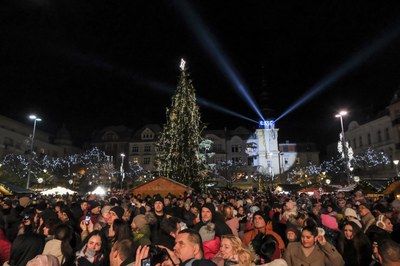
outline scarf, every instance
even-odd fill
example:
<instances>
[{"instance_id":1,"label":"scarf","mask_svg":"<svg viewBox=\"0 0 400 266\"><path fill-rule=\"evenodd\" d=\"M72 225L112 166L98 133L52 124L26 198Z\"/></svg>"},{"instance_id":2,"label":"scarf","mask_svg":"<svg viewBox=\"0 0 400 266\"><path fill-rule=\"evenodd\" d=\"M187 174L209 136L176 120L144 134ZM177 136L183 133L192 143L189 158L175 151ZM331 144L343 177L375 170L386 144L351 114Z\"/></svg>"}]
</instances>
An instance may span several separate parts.
<instances>
[{"instance_id":1,"label":"scarf","mask_svg":"<svg viewBox=\"0 0 400 266\"><path fill-rule=\"evenodd\" d=\"M102 253L93 251L93 250L88 249L88 248L86 243L85 246L80 250L76 252L76 260L77 262L80 258L84 258L87 260L91 263L95 263L100 262L104 259L104 255Z\"/></svg>"}]
</instances>

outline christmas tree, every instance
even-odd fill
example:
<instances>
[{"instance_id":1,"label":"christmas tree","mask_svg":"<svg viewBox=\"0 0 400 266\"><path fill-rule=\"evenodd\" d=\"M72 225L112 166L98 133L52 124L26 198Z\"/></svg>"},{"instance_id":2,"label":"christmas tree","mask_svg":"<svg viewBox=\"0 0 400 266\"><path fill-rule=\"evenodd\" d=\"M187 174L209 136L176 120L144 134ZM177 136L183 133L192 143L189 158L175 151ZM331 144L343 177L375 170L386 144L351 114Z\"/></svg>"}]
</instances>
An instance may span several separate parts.
<instances>
[{"instance_id":1,"label":"christmas tree","mask_svg":"<svg viewBox=\"0 0 400 266\"><path fill-rule=\"evenodd\" d=\"M185 184L190 185L195 181L200 181L202 175L203 165L200 155L199 146L202 139L200 134L204 127L200 119L200 115L199 108L196 102L195 90L186 70L184 60L182 60L180 69L181 71L180 76L175 94L172 98L171 107L166 109L166 124L164 124L162 133L156 145L157 149L157 153L155 165L159 175L171 178Z\"/></svg>"}]
</instances>

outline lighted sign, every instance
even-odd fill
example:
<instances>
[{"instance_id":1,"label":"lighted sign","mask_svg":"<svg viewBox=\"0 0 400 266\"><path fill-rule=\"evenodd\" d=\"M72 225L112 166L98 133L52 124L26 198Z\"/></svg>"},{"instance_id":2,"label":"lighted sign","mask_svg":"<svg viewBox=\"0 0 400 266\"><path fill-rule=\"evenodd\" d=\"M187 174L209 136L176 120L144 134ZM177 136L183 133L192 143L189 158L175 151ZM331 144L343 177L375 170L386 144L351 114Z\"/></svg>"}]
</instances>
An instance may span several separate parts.
<instances>
[{"instance_id":1,"label":"lighted sign","mask_svg":"<svg viewBox=\"0 0 400 266\"><path fill-rule=\"evenodd\" d=\"M272 120L261 120L259 123L260 126L267 128L273 129L275 126L275 122Z\"/></svg>"}]
</instances>

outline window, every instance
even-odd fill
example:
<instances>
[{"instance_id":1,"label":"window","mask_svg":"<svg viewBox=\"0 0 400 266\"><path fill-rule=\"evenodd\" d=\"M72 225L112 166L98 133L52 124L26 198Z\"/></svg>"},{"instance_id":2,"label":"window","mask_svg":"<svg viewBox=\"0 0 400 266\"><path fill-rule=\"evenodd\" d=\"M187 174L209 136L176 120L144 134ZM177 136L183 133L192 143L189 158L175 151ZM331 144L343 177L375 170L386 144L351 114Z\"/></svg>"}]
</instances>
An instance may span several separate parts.
<instances>
[{"instance_id":1,"label":"window","mask_svg":"<svg viewBox=\"0 0 400 266\"><path fill-rule=\"evenodd\" d=\"M390 137L389 128L385 128L385 138L386 140L390 140Z\"/></svg>"},{"instance_id":2,"label":"window","mask_svg":"<svg viewBox=\"0 0 400 266\"><path fill-rule=\"evenodd\" d=\"M116 134L113 132L108 132L104 134L103 139L103 140L108 141L118 140L118 138L117 134Z\"/></svg>"},{"instance_id":3,"label":"window","mask_svg":"<svg viewBox=\"0 0 400 266\"><path fill-rule=\"evenodd\" d=\"M142 133L141 136L142 140L150 140L154 138L154 135L153 131L149 130L151 129L146 128Z\"/></svg>"},{"instance_id":4,"label":"window","mask_svg":"<svg viewBox=\"0 0 400 266\"><path fill-rule=\"evenodd\" d=\"M382 140L381 131L379 130L378 129L377 134L378 142L381 142Z\"/></svg>"},{"instance_id":5,"label":"window","mask_svg":"<svg viewBox=\"0 0 400 266\"><path fill-rule=\"evenodd\" d=\"M355 149L357 147L356 142L356 138L353 139L353 145Z\"/></svg>"},{"instance_id":6,"label":"window","mask_svg":"<svg viewBox=\"0 0 400 266\"><path fill-rule=\"evenodd\" d=\"M138 145L134 145L132 148L132 152L134 153L138 153L139 152L139 148Z\"/></svg>"},{"instance_id":7,"label":"window","mask_svg":"<svg viewBox=\"0 0 400 266\"><path fill-rule=\"evenodd\" d=\"M133 156L132 161L134 164L138 164L139 162L139 161L138 157L134 157Z\"/></svg>"},{"instance_id":8,"label":"window","mask_svg":"<svg viewBox=\"0 0 400 266\"><path fill-rule=\"evenodd\" d=\"M144 148L144 152L150 152L151 150L151 149L150 145L145 145Z\"/></svg>"},{"instance_id":9,"label":"window","mask_svg":"<svg viewBox=\"0 0 400 266\"><path fill-rule=\"evenodd\" d=\"M359 146L362 147L363 145L362 136L360 136L359 139Z\"/></svg>"},{"instance_id":10,"label":"window","mask_svg":"<svg viewBox=\"0 0 400 266\"><path fill-rule=\"evenodd\" d=\"M242 149L241 145L233 145L231 150L232 150L233 153L241 152L242 150Z\"/></svg>"},{"instance_id":11,"label":"window","mask_svg":"<svg viewBox=\"0 0 400 266\"><path fill-rule=\"evenodd\" d=\"M371 143L371 135L372 134L368 133L367 138L368 145L371 145L372 141Z\"/></svg>"},{"instance_id":12,"label":"window","mask_svg":"<svg viewBox=\"0 0 400 266\"><path fill-rule=\"evenodd\" d=\"M149 165L150 163L150 158L148 157L144 157L143 160L143 164L145 165Z\"/></svg>"}]
</instances>

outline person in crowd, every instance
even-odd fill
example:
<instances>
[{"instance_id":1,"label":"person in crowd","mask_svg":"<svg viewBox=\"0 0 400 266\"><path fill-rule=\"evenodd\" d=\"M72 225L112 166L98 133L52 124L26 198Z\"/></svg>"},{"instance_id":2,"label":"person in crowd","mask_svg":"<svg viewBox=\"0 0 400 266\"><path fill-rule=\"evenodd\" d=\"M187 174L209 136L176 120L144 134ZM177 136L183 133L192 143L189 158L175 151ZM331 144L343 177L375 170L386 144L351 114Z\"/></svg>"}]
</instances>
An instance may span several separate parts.
<instances>
[{"instance_id":1,"label":"person in crowd","mask_svg":"<svg viewBox=\"0 0 400 266\"><path fill-rule=\"evenodd\" d=\"M109 234L110 230L110 228L115 220L118 219L122 220L125 210L121 207L117 205L114 206L109 209L109 217L107 220L107 222L100 230L106 237L108 239L110 238ZM111 246L110 247L111 249Z\"/></svg>"},{"instance_id":2,"label":"person in crowd","mask_svg":"<svg viewBox=\"0 0 400 266\"><path fill-rule=\"evenodd\" d=\"M178 233L187 227L186 224L182 223L180 219L176 217L172 216L173 217L166 218L161 221L160 228L161 232L158 242L152 244L158 245L162 245L172 250L175 244L175 239Z\"/></svg>"},{"instance_id":3,"label":"person in crowd","mask_svg":"<svg viewBox=\"0 0 400 266\"><path fill-rule=\"evenodd\" d=\"M97 223L95 224L93 229L96 230L100 230L107 225L110 218L110 209L113 207L110 205L106 205L101 208L101 214L98 219Z\"/></svg>"},{"instance_id":4,"label":"person in crowd","mask_svg":"<svg viewBox=\"0 0 400 266\"><path fill-rule=\"evenodd\" d=\"M57 214L59 219L61 222L70 226L77 232L79 231L78 222L74 220L74 218L73 214L70 209L68 205L62 204L61 204L56 211Z\"/></svg>"},{"instance_id":5,"label":"person in crowd","mask_svg":"<svg viewBox=\"0 0 400 266\"><path fill-rule=\"evenodd\" d=\"M339 227L342 231L343 230L344 224L350 221L354 222L356 224L361 228L362 228L362 225L358 216L356 212L353 208L345 208L343 215L344 215L343 220L340 222Z\"/></svg>"},{"instance_id":6,"label":"person in crowd","mask_svg":"<svg viewBox=\"0 0 400 266\"><path fill-rule=\"evenodd\" d=\"M150 238L152 243L154 243L158 242L158 240L160 233L161 233L160 228L161 221L165 218L164 207L164 200L161 195L157 194L154 198L154 202L153 207L154 208L153 213L156 219L155 222L150 222L151 235Z\"/></svg>"},{"instance_id":7,"label":"person in crowd","mask_svg":"<svg viewBox=\"0 0 400 266\"><path fill-rule=\"evenodd\" d=\"M18 230L20 222L19 218L18 213L14 207L13 208L13 203L12 199L8 198L4 198L2 202L1 201L0 216L1 221L4 226L5 230L5 234L8 240L11 242L16 238L18 234Z\"/></svg>"},{"instance_id":8,"label":"person in crowd","mask_svg":"<svg viewBox=\"0 0 400 266\"><path fill-rule=\"evenodd\" d=\"M300 240L300 232L296 227L292 226L290 227L288 227L285 232L286 233L285 242L285 246L286 246L291 242L296 242Z\"/></svg>"},{"instance_id":9,"label":"person in crowd","mask_svg":"<svg viewBox=\"0 0 400 266\"><path fill-rule=\"evenodd\" d=\"M268 234L273 236L276 240L278 242L281 253L285 250L285 245L283 239L277 233L273 231L272 226L272 222L270 221L266 222L264 214L262 211L256 211L253 215L253 229L245 233L243 238L242 240L245 245L249 247L250 247L251 243L256 237L259 234ZM277 257L272 258L276 260ZM281 256L281 254L280 254L276 256Z\"/></svg>"},{"instance_id":10,"label":"person in crowd","mask_svg":"<svg viewBox=\"0 0 400 266\"><path fill-rule=\"evenodd\" d=\"M254 245L256 254L256 258L255 263L256 265L271 266L287 266L287 265L286 261L279 257L280 251L279 246L275 238L271 235L261 235L261 236L258 242L258 245ZM259 238L259 234L255 239Z\"/></svg>"},{"instance_id":11,"label":"person in crowd","mask_svg":"<svg viewBox=\"0 0 400 266\"><path fill-rule=\"evenodd\" d=\"M8 261L10 257L11 247L12 244L11 243L6 237L4 233L4 229L2 225L0 223L0 265L2 265L7 261Z\"/></svg>"},{"instance_id":12,"label":"person in crowd","mask_svg":"<svg viewBox=\"0 0 400 266\"><path fill-rule=\"evenodd\" d=\"M94 200L89 202L88 203L88 209L83 215L80 219L80 221L84 221L87 215L91 216L90 217L90 220L94 226L94 224L96 224L100 216L101 206L99 202Z\"/></svg>"},{"instance_id":13,"label":"person in crowd","mask_svg":"<svg viewBox=\"0 0 400 266\"><path fill-rule=\"evenodd\" d=\"M382 266L398 266L400 261L400 244L399 244L392 240L388 239L385 240L384 239L380 245L379 245L378 249L380 256L380 262Z\"/></svg>"},{"instance_id":14,"label":"person in crowd","mask_svg":"<svg viewBox=\"0 0 400 266\"><path fill-rule=\"evenodd\" d=\"M228 204L224 204L222 207L222 213L224 217L225 221L225 222L230 228L233 234L233 235L238 236L239 228L239 221L240 219L234 215L234 208L232 205Z\"/></svg>"},{"instance_id":15,"label":"person in crowd","mask_svg":"<svg viewBox=\"0 0 400 266\"><path fill-rule=\"evenodd\" d=\"M61 266L66 265L64 266L72 265L74 258L74 252L71 243L75 232L71 226L66 224L59 224L54 230L54 239L50 240L46 243L42 254L47 255L54 255L58 260Z\"/></svg>"},{"instance_id":16,"label":"person in crowd","mask_svg":"<svg viewBox=\"0 0 400 266\"><path fill-rule=\"evenodd\" d=\"M45 241L43 236L38 234L24 234L16 237L16 238L12 243L10 257L9 261L4 263L3 266L24 266L37 255L42 254L43 248L44 250Z\"/></svg>"},{"instance_id":17,"label":"person in crowd","mask_svg":"<svg viewBox=\"0 0 400 266\"><path fill-rule=\"evenodd\" d=\"M36 230L36 223L34 222L36 214L34 209L27 209L23 215L22 220L22 221L19 226L18 231L18 235L25 234L30 234L35 232Z\"/></svg>"},{"instance_id":18,"label":"person in crowd","mask_svg":"<svg viewBox=\"0 0 400 266\"><path fill-rule=\"evenodd\" d=\"M97 230L94 230L83 240L77 251L75 255L75 265L78 266L106 266L109 262L108 255L109 255L108 251L107 242L106 238L102 232Z\"/></svg>"},{"instance_id":19,"label":"person in crowd","mask_svg":"<svg viewBox=\"0 0 400 266\"><path fill-rule=\"evenodd\" d=\"M133 249L133 245L131 240L129 239L122 239L124 240L119 240L115 242L111 250L109 258L110 260L110 266L133 266L135 262L135 252Z\"/></svg>"},{"instance_id":20,"label":"person in crowd","mask_svg":"<svg viewBox=\"0 0 400 266\"><path fill-rule=\"evenodd\" d=\"M133 236L133 250L136 251L136 249L140 246L150 245L151 244L150 235L151 233L147 216L143 214L137 214L133 219L131 224L131 228Z\"/></svg>"},{"instance_id":21,"label":"person in crowd","mask_svg":"<svg viewBox=\"0 0 400 266\"><path fill-rule=\"evenodd\" d=\"M242 242L238 236L230 235L222 236L220 250L214 258L213 260L216 264L221 266L229 264L248 265L252 265L253 261L255 260L255 256L254 252L247 248Z\"/></svg>"},{"instance_id":22,"label":"person in crowd","mask_svg":"<svg viewBox=\"0 0 400 266\"><path fill-rule=\"evenodd\" d=\"M73 214L75 222L76 221L80 221L81 219L87 211L88 209L88 202L84 199L80 199L80 200L71 206L71 211Z\"/></svg>"},{"instance_id":23,"label":"person in crowd","mask_svg":"<svg viewBox=\"0 0 400 266\"><path fill-rule=\"evenodd\" d=\"M361 222L364 234L365 233L366 233L369 227L375 224L375 218L371 212L367 204L365 203L360 203L358 206L358 214L359 214L361 218Z\"/></svg>"},{"instance_id":24,"label":"person in crowd","mask_svg":"<svg viewBox=\"0 0 400 266\"><path fill-rule=\"evenodd\" d=\"M393 224L392 224L390 219L384 215L379 215L376 219L376 220L375 224L371 225L366 232L366 234L372 243L376 242L378 246L385 239L391 239L391 234L393 230Z\"/></svg>"},{"instance_id":25,"label":"person in crowd","mask_svg":"<svg viewBox=\"0 0 400 266\"><path fill-rule=\"evenodd\" d=\"M45 255L42 254L38 255L27 263L26 266L60 266L58 259L53 255Z\"/></svg>"},{"instance_id":26,"label":"person in crowd","mask_svg":"<svg viewBox=\"0 0 400 266\"><path fill-rule=\"evenodd\" d=\"M182 218L183 222L187 225L188 228L193 228L195 219L196 219L197 215L191 211L191 203L186 201L184 204L184 209L182 213Z\"/></svg>"},{"instance_id":27,"label":"person in crowd","mask_svg":"<svg viewBox=\"0 0 400 266\"><path fill-rule=\"evenodd\" d=\"M202 207L200 217L201 221L194 226L194 230L198 232L202 232L201 237L202 235L203 249L207 252L204 254L206 258L210 258L214 257L219 250L220 242L220 236L225 235L232 234L232 232L228 225L226 224L222 215L218 216L215 207L212 203L205 203Z\"/></svg>"},{"instance_id":28,"label":"person in crowd","mask_svg":"<svg viewBox=\"0 0 400 266\"><path fill-rule=\"evenodd\" d=\"M345 265L343 259L341 255L336 249L336 248L329 243L322 234L318 235L317 227L313 226L307 226L303 228L301 235L301 242L293 242L289 243L287 249L285 250L284 257L285 260L289 266L306 265L325 266L341 266Z\"/></svg>"},{"instance_id":29,"label":"person in crowd","mask_svg":"<svg viewBox=\"0 0 400 266\"><path fill-rule=\"evenodd\" d=\"M248 221L249 216L246 214L243 205L243 201L238 201L239 203L239 207L238 207L236 216L239 220L239 227L238 236L242 239L246 230L246 224Z\"/></svg>"},{"instance_id":30,"label":"person in crowd","mask_svg":"<svg viewBox=\"0 0 400 266\"><path fill-rule=\"evenodd\" d=\"M132 239L132 234L130 226L123 220L119 219L115 219L112 225L109 229L109 235L108 233L109 239L109 247L111 248L116 241L126 239Z\"/></svg>"},{"instance_id":31,"label":"person in crowd","mask_svg":"<svg viewBox=\"0 0 400 266\"><path fill-rule=\"evenodd\" d=\"M343 227L343 231L340 235L338 243L338 251L342 256L345 262L345 266L360 266L367 265L371 262L372 256L372 246L368 238L357 224L352 221L346 221Z\"/></svg>"},{"instance_id":32,"label":"person in crowd","mask_svg":"<svg viewBox=\"0 0 400 266\"><path fill-rule=\"evenodd\" d=\"M173 251L167 248L166 249L169 255L168 259L162 263L162 266L178 265L181 266L217 266L214 262L208 259L205 259L202 247L202 242L201 237L198 232L192 229L187 229L180 231L176 239L174 249ZM146 246L137 248L136 257L136 261L134 266L141 266L141 261L148 257L149 246Z\"/></svg>"}]
</instances>

